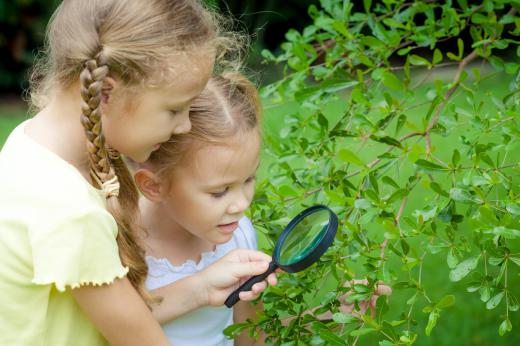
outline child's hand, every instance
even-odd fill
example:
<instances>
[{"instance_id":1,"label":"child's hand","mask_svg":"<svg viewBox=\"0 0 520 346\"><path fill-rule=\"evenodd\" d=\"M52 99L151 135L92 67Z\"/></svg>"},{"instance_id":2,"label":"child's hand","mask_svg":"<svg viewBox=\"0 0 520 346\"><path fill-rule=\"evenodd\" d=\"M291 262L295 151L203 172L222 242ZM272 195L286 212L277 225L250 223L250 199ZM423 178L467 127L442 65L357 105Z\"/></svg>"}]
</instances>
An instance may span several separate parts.
<instances>
[{"instance_id":1,"label":"child's hand","mask_svg":"<svg viewBox=\"0 0 520 346\"><path fill-rule=\"evenodd\" d=\"M266 271L271 260L271 257L258 251L242 249L236 249L227 254L216 262L206 268L199 274L203 276L201 281L205 286L205 300L209 306L219 306L223 305L228 296L242 283L252 276L261 274ZM267 282L263 281L256 284L252 287L252 291L245 292L241 292L239 296L241 300L249 301L258 297L263 290L267 287L267 283L274 286L277 282L275 273L267 277Z\"/></svg>"},{"instance_id":2,"label":"child's hand","mask_svg":"<svg viewBox=\"0 0 520 346\"><path fill-rule=\"evenodd\" d=\"M350 313L356 317L360 317L365 314L367 309L371 310L370 311L371 317L375 317L375 311L377 300L381 295L387 296L391 295L392 291L390 287L382 282L378 282L375 290L373 295L371 295L368 299L358 302L359 310L355 310L355 304L348 301L348 299L354 292L351 290L339 298L341 305L339 308L340 311L344 313ZM355 284L367 285L368 281L366 278L362 280L355 280L349 281L344 284L344 287L350 287Z\"/></svg>"},{"instance_id":3,"label":"child's hand","mask_svg":"<svg viewBox=\"0 0 520 346\"><path fill-rule=\"evenodd\" d=\"M350 290L339 298L340 304L339 311L348 314L352 314L354 317L361 318L369 308L372 319L375 317L375 311L377 300L381 295L387 296L391 295L392 291L390 287L382 282L378 282L375 290L373 294L365 300L358 302L359 309L355 311L355 304L349 301L349 297L354 293L354 290ZM364 279L362 280L353 280L345 282L343 286L346 287L350 287L355 284L368 285L368 280ZM321 320L333 318L331 312L327 312L316 316Z\"/></svg>"}]
</instances>

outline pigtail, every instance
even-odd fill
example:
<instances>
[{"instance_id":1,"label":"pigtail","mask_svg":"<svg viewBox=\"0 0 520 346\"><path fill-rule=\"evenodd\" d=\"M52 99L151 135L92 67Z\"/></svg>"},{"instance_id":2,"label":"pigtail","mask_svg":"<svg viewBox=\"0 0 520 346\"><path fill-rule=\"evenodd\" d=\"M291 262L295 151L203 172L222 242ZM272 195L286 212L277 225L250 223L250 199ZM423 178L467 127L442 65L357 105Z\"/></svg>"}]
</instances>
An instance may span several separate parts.
<instances>
[{"instance_id":1,"label":"pigtail","mask_svg":"<svg viewBox=\"0 0 520 346\"><path fill-rule=\"evenodd\" d=\"M153 302L151 297L144 287L145 280L147 273L147 267L144 257L145 252L137 240L137 234L144 231L138 226L137 218L138 212L138 193L129 171L117 151L107 148L102 130L101 115L101 100L103 83L109 71L107 60L104 54L100 53L97 58L86 61L84 68L80 75L80 90L83 101L81 108L81 122L85 130L87 141L87 148L90 164L90 175L95 186L103 190L107 199L107 208L117 222L118 228L117 242L122 263L129 268L128 279L147 303Z\"/></svg>"}]
</instances>

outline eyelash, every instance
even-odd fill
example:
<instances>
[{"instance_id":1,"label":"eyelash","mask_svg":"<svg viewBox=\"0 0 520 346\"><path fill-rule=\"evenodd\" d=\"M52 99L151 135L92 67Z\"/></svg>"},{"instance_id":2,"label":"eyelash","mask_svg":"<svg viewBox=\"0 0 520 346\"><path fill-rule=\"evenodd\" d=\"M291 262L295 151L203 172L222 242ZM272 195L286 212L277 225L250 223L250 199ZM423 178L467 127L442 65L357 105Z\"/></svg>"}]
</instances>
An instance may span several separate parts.
<instances>
[{"instance_id":1,"label":"eyelash","mask_svg":"<svg viewBox=\"0 0 520 346\"><path fill-rule=\"evenodd\" d=\"M229 190L229 187L226 187L223 191L212 193L210 193L213 198L219 198L224 197ZM249 178L244 182L247 183L252 183L256 178L256 176L253 176Z\"/></svg>"},{"instance_id":2,"label":"eyelash","mask_svg":"<svg viewBox=\"0 0 520 346\"><path fill-rule=\"evenodd\" d=\"M214 193L211 193L211 196L214 198L220 198L224 196L228 192L229 188L230 187L227 187L222 191Z\"/></svg>"}]
</instances>

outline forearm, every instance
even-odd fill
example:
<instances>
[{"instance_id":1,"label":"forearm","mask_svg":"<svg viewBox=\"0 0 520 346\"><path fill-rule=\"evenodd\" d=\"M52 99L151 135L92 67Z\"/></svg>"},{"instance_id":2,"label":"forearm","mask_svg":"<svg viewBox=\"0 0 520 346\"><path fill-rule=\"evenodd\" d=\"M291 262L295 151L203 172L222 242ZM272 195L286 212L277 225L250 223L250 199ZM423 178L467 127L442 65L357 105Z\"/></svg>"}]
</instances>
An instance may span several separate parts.
<instances>
[{"instance_id":1,"label":"forearm","mask_svg":"<svg viewBox=\"0 0 520 346\"><path fill-rule=\"evenodd\" d=\"M155 319L161 324L166 323L207 304L207 299L205 291L202 289L203 285L200 281L201 279L199 275L195 274L174 282L168 285L151 291L153 295L160 297L162 301L152 307L152 313Z\"/></svg>"},{"instance_id":2,"label":"forearm","mask_svg":"<svg viewBox=\"0 0 520 346\"><path fill-rule=\"evenodd\" d=\"M262 303L260 302L255 305L249 302L240 301L235 305L234 312L234 323L240 323L244 322L248 319L256 319L256 312L263 309ZM240 334L240 335L235 338L235 346L262 346L266 345L265 341L266 335L262 330L258 341L248 335L247 329Z\"/></svg>"}]
</instances>

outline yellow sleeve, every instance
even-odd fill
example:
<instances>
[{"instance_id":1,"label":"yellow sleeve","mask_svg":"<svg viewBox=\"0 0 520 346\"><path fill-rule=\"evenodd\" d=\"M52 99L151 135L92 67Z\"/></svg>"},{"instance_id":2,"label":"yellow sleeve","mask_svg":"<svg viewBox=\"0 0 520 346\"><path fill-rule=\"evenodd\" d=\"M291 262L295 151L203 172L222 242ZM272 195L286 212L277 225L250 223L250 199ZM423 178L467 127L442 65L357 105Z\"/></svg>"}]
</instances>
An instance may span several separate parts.
<instances>
[{"instance_id":1,"label":"yellow sleeve","mask_svg":"<svg viewBox=\"0 0 520 346\"><path fill-rule=\"evenodd\" d=\"M31 246L34 272L33 283L45 285L54 284L59 291L64 291L67 287L74 288L84 285L100 285L113 282L117 278L123 278L129 270L121 264L116 241L117 231L117 224L108 211L101 209L60 218L42 225L35 224L31 226L28 233Z\"/></svg>"}]
</instances>

